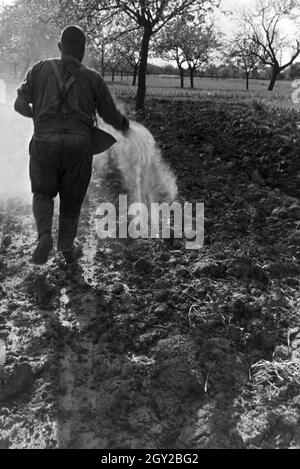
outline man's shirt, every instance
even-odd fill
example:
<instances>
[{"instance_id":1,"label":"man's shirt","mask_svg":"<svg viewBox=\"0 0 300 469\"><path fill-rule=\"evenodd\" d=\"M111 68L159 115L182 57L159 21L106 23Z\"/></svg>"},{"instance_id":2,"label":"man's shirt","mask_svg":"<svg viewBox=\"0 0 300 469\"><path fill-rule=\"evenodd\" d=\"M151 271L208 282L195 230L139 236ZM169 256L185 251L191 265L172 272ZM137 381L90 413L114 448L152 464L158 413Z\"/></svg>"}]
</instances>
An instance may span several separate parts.
<instances>
[{"instance_id":1,"label":"man's shirt","mask_svg":"<svg viewBox=\"0 0 300 469\"><path fill-rule=\"evenodd\" d=\"M75 80L67 94L67 106L58 107L57 102L61 94L60 85L51 64L51 60L41 61L34 65L29 71L24 82L18 90L18 93L26 103L33 105L33 117L36 130L52 131L57 132L63 131L88 133L93 125L95 110L104 121L120 131L128 129L129 121L117 108L108 88L100 74L94 70L82 65L78 61L68 60L52 59L58 66L63 82L67 81L72 75Z\"/></svg>"}]
</instances>

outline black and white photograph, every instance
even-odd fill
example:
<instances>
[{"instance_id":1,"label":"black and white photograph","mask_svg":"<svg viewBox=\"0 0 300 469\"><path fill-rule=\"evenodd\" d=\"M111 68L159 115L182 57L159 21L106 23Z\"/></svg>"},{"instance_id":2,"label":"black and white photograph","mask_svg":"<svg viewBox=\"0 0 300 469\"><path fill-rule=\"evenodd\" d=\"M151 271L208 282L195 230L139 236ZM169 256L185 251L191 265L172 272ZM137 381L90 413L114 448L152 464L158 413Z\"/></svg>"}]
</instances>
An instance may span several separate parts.
<instances>
[{"instance_id":1,"label":"black and white photograph","mask_svg":"<svg viewBox=\"0 0 300 469\"><path fill-rule=\"evenodd\" d=\"M0 450L91 450L97 465L136 466L140 464L203 464L202 450L283 450L300 448L300 0L0 0Z\"/></svg>"}]
</instances>

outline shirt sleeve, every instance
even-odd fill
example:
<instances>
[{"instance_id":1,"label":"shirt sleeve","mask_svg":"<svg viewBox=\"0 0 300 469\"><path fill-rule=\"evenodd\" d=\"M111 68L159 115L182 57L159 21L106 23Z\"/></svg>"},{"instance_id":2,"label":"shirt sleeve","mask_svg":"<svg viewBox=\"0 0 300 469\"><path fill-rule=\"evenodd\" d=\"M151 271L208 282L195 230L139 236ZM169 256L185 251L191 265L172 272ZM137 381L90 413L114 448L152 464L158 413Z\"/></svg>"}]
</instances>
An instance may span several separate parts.
<instances>
[{"instance_id":1,"label":"shirt sleeve","mask_svg":"<svg viewBox=\"0 0 300 469\"><path fill-rule=\"evenodd\" d=\"M27 103L29 104L33 102L33 97L34 77L34 67L32 67L28 72L24 80L24 81L18 89L17 92L20 97Z\"/></svg>"},{"instance_id":2,"label":"shirt sleeve","mask_svg":"<svg viewBox=\"0 0 300 469\"><path fill-rule=\"evenodd\" d=\"M109 90L106 84L99 74L99 81L97 85L97 99L96 108L99 115L106 123L112 125L116 129L121 131L129 129L129 119L118 110Z\"/></svg>"}]
</instances>

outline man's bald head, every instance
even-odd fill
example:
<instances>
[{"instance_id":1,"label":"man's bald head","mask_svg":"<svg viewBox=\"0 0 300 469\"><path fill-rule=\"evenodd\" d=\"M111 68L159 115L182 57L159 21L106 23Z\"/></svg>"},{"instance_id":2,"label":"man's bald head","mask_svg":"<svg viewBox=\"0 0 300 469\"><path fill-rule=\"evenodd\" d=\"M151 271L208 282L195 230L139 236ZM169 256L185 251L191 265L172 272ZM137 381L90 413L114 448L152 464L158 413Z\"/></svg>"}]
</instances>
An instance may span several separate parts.
<instances>
[{"instance_id":1,"label":"man's bald head","mask_svg":"<svg viewBox=\"0 0 300 469\"><path fill-rule=\"evenodd\" d=\"M61 51L64 56L71 56L81 61L82 61L84 56L85 50L86 40L86 36L84 32L80 27L75 25L72 25L65 28L62 32L60 40L59 47Z\"/></svg>"}]
</instances>

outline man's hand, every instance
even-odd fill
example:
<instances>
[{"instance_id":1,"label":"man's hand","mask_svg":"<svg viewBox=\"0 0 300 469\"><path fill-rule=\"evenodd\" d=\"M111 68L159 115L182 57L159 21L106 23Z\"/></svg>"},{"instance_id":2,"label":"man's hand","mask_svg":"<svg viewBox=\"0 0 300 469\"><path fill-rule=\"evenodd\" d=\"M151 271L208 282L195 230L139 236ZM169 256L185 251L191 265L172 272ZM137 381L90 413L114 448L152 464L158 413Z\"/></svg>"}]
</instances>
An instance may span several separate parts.
<instances>
[{"instance_id":1,"label":"man's hand","mask_svg":"<svg viewBox=\"0 0 300 469\"><path fill-rule=\"evenodd\" d=\"M15 102L14 107L15 111L22 115L23 116L29 118L33 118L33 113L31 105L26 102L21 96L18 96Z\"/></svg>"},{"instance_id":2,"label":"man's hand","mask_svg":"<svg viewBox=\"0 0 300 469\"><path fill-rule=\"evenodd\" d=\"M129 138L132 131L130 127L127 129L122 131L122 133L123 137L128 138Z\"/></svg>"}]
</instances>

